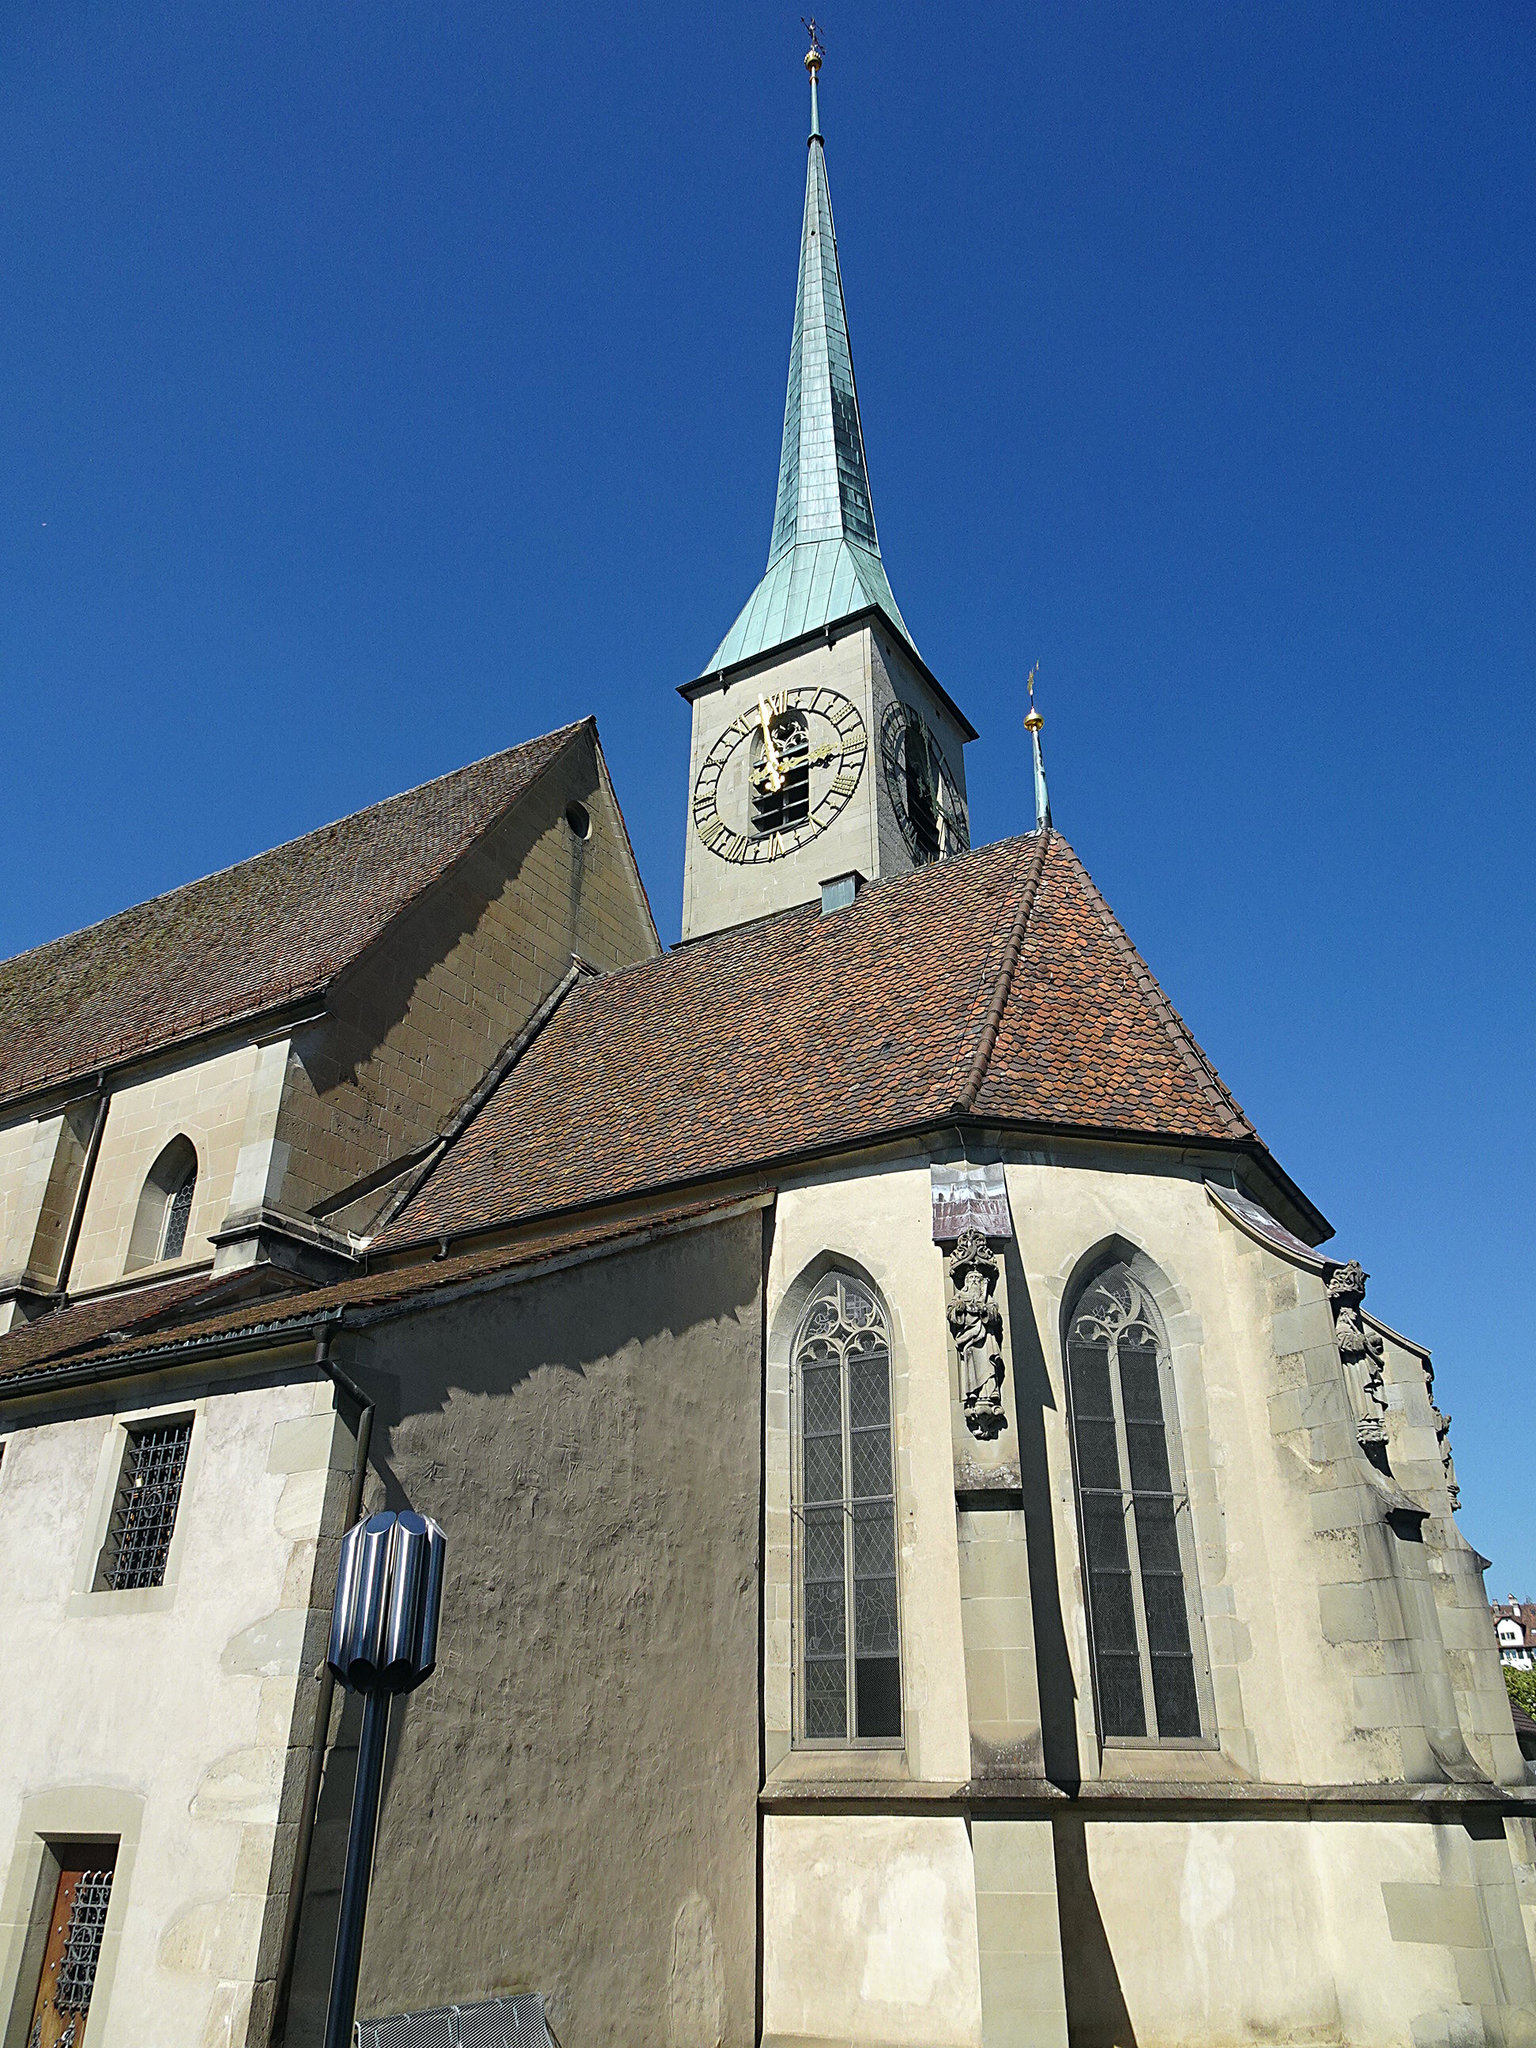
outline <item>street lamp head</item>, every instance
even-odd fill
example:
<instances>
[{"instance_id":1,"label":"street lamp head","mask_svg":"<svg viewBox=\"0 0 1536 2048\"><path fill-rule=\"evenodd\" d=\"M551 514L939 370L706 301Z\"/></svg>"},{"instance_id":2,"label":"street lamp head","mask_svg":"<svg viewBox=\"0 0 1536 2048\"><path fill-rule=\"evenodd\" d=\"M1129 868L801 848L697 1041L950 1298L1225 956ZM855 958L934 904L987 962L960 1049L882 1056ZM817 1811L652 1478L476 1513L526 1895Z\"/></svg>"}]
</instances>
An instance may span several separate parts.
<instances>
[{"instance_id":1,"label":"street lamp head","mask_svg":"<svg viewBox=\"0 0 1536 2048\"><path fill-rule=\"evenodd\" d=\"M378 1513L352 1528L343 1539L327 1660L331 1672L350 1690L366 1694L403 1694L420 1685L434 1669L446 1544L442 1529L428 1517L408 1511Z\"/></svg>"}]
</instances>

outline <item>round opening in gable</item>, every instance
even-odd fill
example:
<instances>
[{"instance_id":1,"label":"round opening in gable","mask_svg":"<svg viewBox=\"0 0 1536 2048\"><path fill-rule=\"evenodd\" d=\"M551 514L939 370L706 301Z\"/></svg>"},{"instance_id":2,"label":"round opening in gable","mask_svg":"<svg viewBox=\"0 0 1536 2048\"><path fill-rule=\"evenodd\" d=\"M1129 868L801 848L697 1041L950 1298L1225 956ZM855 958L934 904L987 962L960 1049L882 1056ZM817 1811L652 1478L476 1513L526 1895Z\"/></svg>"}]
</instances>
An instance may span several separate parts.
<instances>
[{"instance_id":1,"label":"round opening in gable","mask_svg":"<svg viewBox=\"0 0 1536 2048\"><path fill-rule=\"evenodd\" d=\"M592 828L590 814L581 803L573 801L566 807L565 820L570 830L579 841L589 838Z\"/></svg>"}]
</instances>

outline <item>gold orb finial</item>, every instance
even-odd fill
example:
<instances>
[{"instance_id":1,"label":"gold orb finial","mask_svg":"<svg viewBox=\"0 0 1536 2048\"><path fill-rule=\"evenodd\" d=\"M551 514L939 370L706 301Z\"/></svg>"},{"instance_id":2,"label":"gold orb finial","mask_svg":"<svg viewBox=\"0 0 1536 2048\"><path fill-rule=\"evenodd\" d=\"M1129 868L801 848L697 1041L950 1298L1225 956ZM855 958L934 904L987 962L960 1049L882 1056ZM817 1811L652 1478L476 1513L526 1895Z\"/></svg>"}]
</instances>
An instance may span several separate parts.
<instances>
[{"instance_id":1,"label":"gold orb finial","mask_svg":"<svg viewBox=\"0 0 1536 2048\"><path fill-rule=\"evenodd\" d=\"M810 39L810 47L803 60L806 68L814 83L822 64L824 52L819 30L813 18L802 18L802 24L806 30Z\"/></svg>"},{"instance_id":2,"label":"gold orb finial","mask_svg":"<svg viewBox=\"0 0 1536 2048\"><path fill-rule=\"evenodd\" d=\"M1042 714L1036 709L1034 701L1034 687L1039 665L1038 661L1032 668L1027 679L1029 698L1029 709L1024 720L1025 728L1033 733L1043 729L1044 720Z\"/></svg>"}]
</instances>

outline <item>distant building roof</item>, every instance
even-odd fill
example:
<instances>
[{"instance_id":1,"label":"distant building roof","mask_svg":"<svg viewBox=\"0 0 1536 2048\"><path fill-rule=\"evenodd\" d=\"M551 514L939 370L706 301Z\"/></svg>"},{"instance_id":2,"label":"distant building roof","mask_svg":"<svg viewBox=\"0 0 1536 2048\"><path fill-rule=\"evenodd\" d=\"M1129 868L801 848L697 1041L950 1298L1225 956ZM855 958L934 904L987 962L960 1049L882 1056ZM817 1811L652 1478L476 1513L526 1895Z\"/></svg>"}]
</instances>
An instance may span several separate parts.
<instances>
[{"instance_id":1,"label":"distant building roof","mask_svg":"<svg viewBox=\"0 0 1536 2048\"><path fill-rule=\"evenodd\" d=\"M0 1101L35 1091L324 990L517 799L591 720L581 721L473 764L0 964Z\"/></svg>"},{"instance_id":2,"label":"distant building roof","mask_svg":"<svg viewBox=\"0 0 1536 2048\"><path fill-rule=\"evenodd\" d=\"M1010 839L869 887L848 907L825 915L811 905L577 985L381 1240L388 1247L515 1222L876 1139L961 1114L983 1120L1231 1144L1264 1154L1251 1125L1155 982L1064 839L1052 832ZM1326 1233L1324 1221L1292 1190L1298 1209Z\"/></svg>"}]
</instances>

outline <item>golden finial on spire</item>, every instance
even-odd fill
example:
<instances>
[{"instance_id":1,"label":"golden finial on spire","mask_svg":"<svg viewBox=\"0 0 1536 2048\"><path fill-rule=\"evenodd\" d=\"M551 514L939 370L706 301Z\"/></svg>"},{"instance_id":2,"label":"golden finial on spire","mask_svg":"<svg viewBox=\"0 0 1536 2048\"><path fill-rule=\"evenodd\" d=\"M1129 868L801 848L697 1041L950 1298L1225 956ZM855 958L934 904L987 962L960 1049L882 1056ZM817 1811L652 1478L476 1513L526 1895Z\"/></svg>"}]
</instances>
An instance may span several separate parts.
<instances>
[{"instance_id":1,"label":"golden finial on spire","mask_svg":"<svg viewBox=\"0 0 1536 2048\"><path fill-rule=\"evenodd\" d=\"M823 61L824 49L818 27L814 19L802 17L802 24L807 31L810 41L810 47L804 59L805 66L814 81Z\"/></svg>"},{"instance_id":2,"label":"golden finial on spire","mask_svg":"<svg viewBox=\"0 0 1536 2048\"><path fill-rule=\"evenodd\" d=\"M1024 720L1025 728L1034 734L1043 728L1043 715L1035 708L1034 697L1035 681L1039 666L1038 661L1030 670L1027 680L1027 685L1029 696L1029 709Z\"/></svg>"}]
</instances>

